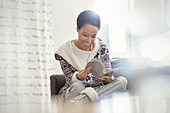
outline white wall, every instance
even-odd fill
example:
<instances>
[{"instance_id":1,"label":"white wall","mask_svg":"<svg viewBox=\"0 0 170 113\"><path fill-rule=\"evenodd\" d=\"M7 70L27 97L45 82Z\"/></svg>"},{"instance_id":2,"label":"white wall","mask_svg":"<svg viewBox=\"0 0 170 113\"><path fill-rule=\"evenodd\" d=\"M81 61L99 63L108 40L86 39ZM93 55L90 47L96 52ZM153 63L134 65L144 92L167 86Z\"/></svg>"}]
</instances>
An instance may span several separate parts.
<instances>
[{"instance_id":1,"label":"white wall","mask_svg":"<svg viewBox=\"0 0 170 113\"><path fill-rule=\"evenodd\" d=\"M53 17L54 37L54 48L56 52L57 48L68 40L75 38L77 38L76 25L76 19L79 13L84 10L89 9L93 9L95 0L52 0L52 5ZM56 66L57 72L58 73L62 73L61 69L58 62L57 63L57 68Z\"/></svg>"}]
</instances>

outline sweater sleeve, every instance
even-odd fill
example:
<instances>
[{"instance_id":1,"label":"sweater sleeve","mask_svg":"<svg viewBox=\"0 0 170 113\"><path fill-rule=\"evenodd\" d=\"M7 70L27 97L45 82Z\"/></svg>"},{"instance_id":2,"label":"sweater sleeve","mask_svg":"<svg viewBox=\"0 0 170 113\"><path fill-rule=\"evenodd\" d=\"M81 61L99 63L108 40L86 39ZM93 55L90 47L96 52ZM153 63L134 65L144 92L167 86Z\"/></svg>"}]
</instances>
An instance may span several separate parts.
<instances>
[{"instance_id":1,"label":"sweater sleeve","mask_svg":"<svg viewBox=\"0 0 170 113\"><path fill-rule=\"evenodd\" d=\"M100 39L100 47L95 57L96 58L102 62L103 64L104 62L104 65L106 69L106 70L110 70L111 68L111 64L109 55L109 51L105 43L103 43Z\"/></svg>"},{"instance_id":2,"label":"sweater sleeve","mask_svg":"<svg viewBox=\"0 0 170 113\"><path fill-rule=\"evenodd\" d=\"M102 56L102 63L103 61L106 69L107 70L111 69L111 63L109 55L109 51L107 47L106 46L105 44L104 49L105 52Z\"/></svg>"},{"instance_id":3,"label":"sweater sleeve","mask_svg":"<svg viewBox=\"0 0 170 113\"><path fill-rule=\"evenodd\" d=\"M105 45L102 41L101 44L101 50L100 48L101 52L101 57L100 58L101 60L104 64L106 70L110 70L112 67L111 68L111 63L109 55L109 51L106 45L106 43ZM114 76L112 76L112 81L114 78Z\"/></svg>"},{"instance_id":4,"label":"sweater sleeve","mask_svg":"<svg viewBox=\"0 0 170 113\"><path fill-rule=\"evenodd\" d=\"M54 56L58 58L55 59L59 60L61 67L62 70L66 79L66 84L70 86L73 82L72 79L73 75L77 70L72 66L62 57L58 55Z\"/></svg>"}]
</instances>

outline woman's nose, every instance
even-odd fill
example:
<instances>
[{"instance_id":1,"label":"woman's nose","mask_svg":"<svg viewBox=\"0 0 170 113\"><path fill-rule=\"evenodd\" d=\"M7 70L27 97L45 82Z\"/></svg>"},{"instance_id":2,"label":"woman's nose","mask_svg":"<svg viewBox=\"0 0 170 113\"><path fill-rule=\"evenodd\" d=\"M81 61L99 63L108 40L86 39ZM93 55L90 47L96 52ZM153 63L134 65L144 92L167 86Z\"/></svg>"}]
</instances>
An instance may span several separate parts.
<instances>
[{"instance_id":1,"label":"woman's nose","mask_svg":"<svg viewBox=\"0 0 170 113\"><path fill-rule=\"evenodd\" d=\"M89 36L87 40L88 43L91 43L91 37Z\"/></svg>"}]
</instances>

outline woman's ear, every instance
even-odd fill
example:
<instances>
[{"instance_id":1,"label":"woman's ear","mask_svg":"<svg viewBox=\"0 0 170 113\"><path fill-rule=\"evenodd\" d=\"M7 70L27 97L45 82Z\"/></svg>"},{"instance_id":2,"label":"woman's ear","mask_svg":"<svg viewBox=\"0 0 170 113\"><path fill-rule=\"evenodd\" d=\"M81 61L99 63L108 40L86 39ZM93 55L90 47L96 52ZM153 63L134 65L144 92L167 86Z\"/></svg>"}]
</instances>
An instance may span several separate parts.
<instances>
[{"instance_id":1,"label":"woman's ear","mask_svg":"<svg viewBox=\"0 0 170 113\"><path fill-rule=\"evenodd\" d=\"M79 29L77 25L77 32L79 32Z\"/></svg>"}]
</instances>

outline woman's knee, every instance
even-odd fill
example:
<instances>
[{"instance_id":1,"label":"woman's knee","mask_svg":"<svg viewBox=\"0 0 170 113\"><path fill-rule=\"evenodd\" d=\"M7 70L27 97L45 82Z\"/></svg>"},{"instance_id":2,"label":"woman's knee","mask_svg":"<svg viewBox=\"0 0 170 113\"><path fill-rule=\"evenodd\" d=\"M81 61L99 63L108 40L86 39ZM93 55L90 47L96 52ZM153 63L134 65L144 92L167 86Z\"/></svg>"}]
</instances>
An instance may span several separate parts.
<instances>
[{"instance_id":1,"label":"woman's knee","mask_svg":"<svg viewBox=\"0 0 170 113\"><path fill-rule=\"evenodd\" d=\"M126 89L128 82L126 78L121 76L116 79L120 82L122 90L126 90Z\"/></svg>"},{"instance_id":2,"label":"woman's knee","mask_svg":"<svg viewBox=\"0 0 170 113\"><path fill-rule=\"evenodd\" d=\"M89 98L91 101L95 101L99 99L97 92L91 87L88 87L84 89L81 93L82 94L86 94Z\"/></svg>"},{"instance_id":3,"label":"woman's knee","mask_svg":"<svg viewBox=\"0 0 170 113\"><path fill-rule=\"evenodd\" d=\"M83 90L85 89L85 88L82 82L76 82L72 84L69 90L69 92L72 91L74 91L74 93L79 93Z\"/></svg>"}]
</instances>

